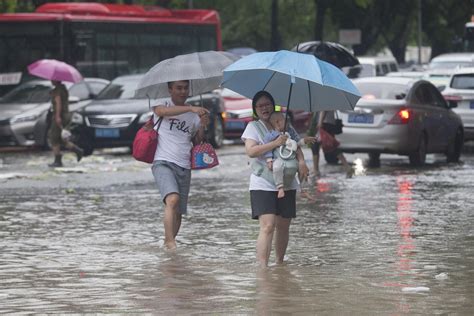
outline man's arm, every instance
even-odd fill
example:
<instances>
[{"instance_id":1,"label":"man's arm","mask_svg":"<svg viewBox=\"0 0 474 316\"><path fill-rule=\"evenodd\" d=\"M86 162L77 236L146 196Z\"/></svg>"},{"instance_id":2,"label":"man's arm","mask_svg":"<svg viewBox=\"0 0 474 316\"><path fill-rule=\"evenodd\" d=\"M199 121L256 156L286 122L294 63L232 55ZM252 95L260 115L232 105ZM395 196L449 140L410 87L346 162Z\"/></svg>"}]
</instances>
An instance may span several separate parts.
<instances>
[{"instance_id":1,"label":"man's arm","mask_svg":"<svg viewBox=\"0 0 474 316\"><path fill-rule=\"evenodd\" d=\"M202 143L205 139L205 134L206 128L209 124L210 123L210 119L208 114L206 114L201 116L200 117L200 124L198 130L193 138L193 145L196 145Z\"/></svg>"},{"instance_id":2,"label":"man's arm","mask_svg":"<svg viewBox=\"0 0 474 316\"><path fill-rule=\"evenodd\" d=\"M205 114L209 114L209 111L203 107L200 107L188 105L185 105L181 106L171 106L167 107L163 106L157 106L153 107L153 111L156 115L160 117L167 116L171 116L178 115L186 113L191 112L195 113L201 116Z\"/></svg>"}]
</instances>

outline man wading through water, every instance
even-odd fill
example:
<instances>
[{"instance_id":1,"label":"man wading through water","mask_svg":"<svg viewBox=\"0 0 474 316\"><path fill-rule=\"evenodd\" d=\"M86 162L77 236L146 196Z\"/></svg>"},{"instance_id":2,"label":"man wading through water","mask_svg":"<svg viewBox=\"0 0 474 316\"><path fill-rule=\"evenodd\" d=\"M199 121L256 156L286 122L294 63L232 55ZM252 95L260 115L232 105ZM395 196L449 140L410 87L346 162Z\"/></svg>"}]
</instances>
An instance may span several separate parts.
<instances>
[{"instance_id":1,"label":"man wading through water","mask_svg":"<svg viewBox=\"0 0 474 316\"><path fill-rule=\"evenodd\" d=\"M181 225L182 215L187 213L187 206L191 177L191 151L193 144L198 144L204 140L205 129L210 122L208 110L202 107L191 106L185 103L189 96L189 81L177 81L168 83L169 98L161 99L157 105L153 106L155 124L160 117L164 118L158 125L159 130L158 143L152 168L154 178L165 206L163 219L165 232L164 243L165 248L171 250L176 249L176 238Z\"/></svg>"}]
</instances>

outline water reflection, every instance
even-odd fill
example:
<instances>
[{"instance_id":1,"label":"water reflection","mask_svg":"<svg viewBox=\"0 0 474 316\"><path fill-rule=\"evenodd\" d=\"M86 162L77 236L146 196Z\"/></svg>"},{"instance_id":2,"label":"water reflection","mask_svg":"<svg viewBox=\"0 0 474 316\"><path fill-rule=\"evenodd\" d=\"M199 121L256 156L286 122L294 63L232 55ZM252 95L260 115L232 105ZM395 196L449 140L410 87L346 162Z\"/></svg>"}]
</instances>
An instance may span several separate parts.
<instances>
[{"instance_id":1,"label":"water reflection","mask_svg":"<svg viewBox=\"0 0 474 316\"><path fill-rule=\"evenodd\" d=\"M398 265L398 269L401 275L410 274L411 268L412 257L415 252L415 245L411 233L413 221L412 210L412 182L402 177L398 177L397 180L398 191L397 212L399 234L401 239L400 239L397 250Z\"/></svg>"},{"instance_id":2,"label":"water reflection","mask_svg":"<svg viewBox=\"0 0 474 316\"><path fill-rule=\"evenodd\" d=\"M286 265L279 265L271 268L259 269L256 274L256 280L257 284L256 289L256 310L258 315L271 315L276 313L284 315L288 315L293 314L301 310L301 303L298 298L301 298L300 292L301 294L300 282L295 274L294 268Z\"/></svg>"}]
</instances>

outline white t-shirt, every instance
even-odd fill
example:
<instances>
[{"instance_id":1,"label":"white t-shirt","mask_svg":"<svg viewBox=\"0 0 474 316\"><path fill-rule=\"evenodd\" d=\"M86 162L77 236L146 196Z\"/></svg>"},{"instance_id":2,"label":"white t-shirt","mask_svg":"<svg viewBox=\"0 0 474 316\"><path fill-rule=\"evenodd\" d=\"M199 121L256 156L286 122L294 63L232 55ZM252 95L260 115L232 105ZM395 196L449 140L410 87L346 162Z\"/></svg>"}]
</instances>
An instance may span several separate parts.
<instances>
[{"instance_id":1,"label":"white t-shirt","mask_svg":"<svg viewBox=\"0 0 474 316\"><path fill-rule=\"evenodd\" d=\"M183 168L190 169L191 165L190 159L192 146L192 138L198 130L200 125L200 119L198 114L192 112L189 112L174 116L165 116L162 121L158 131L158 144L154 159L155 160L162 160L171 162ZM169 107L174 105L170 98L158 100L159 104L154 106L160 106ZM159 117L154 113L154 122L156 123Z\"/></svg>"},{"instance_id":2,"label":"white t-shirt","mask_svg":"<svg viewBox=\"0 0 474 316\"><path fill-rule=\"evenodd\" d=\"M262 177L257 176L252 173L250 179L249 190L278 191L275 185L269 182ZM263 140L259 133L255 124L262 124L255 121L249 123L243 133L241 139L245 142L246 139L251 139L256 141L260 145L264 144ZM289 189L294 190L299 189L299 185L295 177ZM256 158L262 160L266 165L264 156L263 155Z\"/></svg>"}]
</instances>

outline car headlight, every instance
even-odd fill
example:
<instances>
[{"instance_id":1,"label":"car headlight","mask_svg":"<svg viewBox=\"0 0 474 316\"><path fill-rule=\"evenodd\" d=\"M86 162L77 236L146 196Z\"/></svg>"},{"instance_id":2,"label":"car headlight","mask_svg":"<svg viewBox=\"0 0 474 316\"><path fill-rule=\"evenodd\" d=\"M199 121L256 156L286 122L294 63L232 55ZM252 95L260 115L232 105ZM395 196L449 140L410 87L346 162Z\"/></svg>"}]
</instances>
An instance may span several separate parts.
<instances>
[{"instance_id":1,"label":"car headlight","mask_svg":"<svg viewBox=\"0 0 474 316\"><path fill-rule=\"evenodd\" d=\"M153 112L150 111L150 112L145 113L140 116L138 122L140 124L144 124L149 120L153 113Z\"/></svg>"},{"instance_id":2,"label":"car headlight","mask_svg":"<svg viewBox=\"0 0 474 316\"><path fill-rule=\"evenodd\" d=\"M72 115L71 119L71 123L78 124L78 125L82 125L84 121L83 116L80 114L76 112L75 111Z\"/></svg>"},{"instance_id":3,"label":"car headlight","mask_svg":"<svg viewBox=\"0 0 474 316\"><path fill-rule=\"evenodd\" d=\"M41 113L39 113L37 114L23 115L19 115L15 116L10 119L10 124L12 124L24 122L29 122L37 120Z\"/></svg>"}]
</instances>

